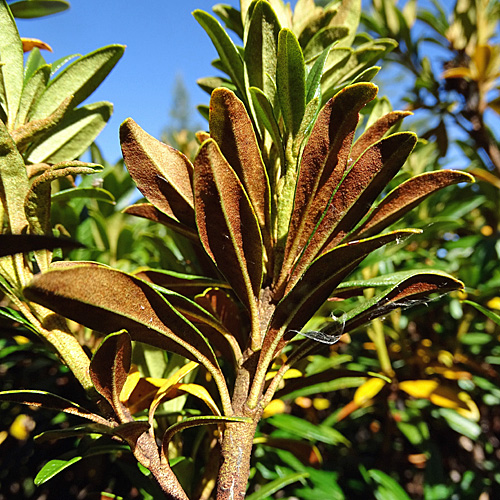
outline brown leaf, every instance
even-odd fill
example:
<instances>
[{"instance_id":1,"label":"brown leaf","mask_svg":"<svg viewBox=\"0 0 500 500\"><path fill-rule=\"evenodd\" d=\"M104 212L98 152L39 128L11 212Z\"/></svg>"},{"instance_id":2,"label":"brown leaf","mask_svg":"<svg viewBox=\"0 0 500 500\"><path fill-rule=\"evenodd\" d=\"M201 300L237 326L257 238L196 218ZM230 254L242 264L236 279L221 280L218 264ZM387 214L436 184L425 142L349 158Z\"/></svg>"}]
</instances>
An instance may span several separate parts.
<instances>
[{"instance_id":1,"label":"brown leaf","mask_svg":"<svg viewBox=\"0 0 500 500\"><path fill-rule=\"evenodd\" d=\"M285 258L277 288L284 282L299 254L306 244L327 206L335 189L341 180L347 165L355 129L358 122L358 112L364 105L375 97L377 92L376 86L370 83L362 83L348 87L340 92L326 104L319 114L303 153L298 177L293 209L285 251Z\"/></svg>"},{"instance_id":2,"label":"brown leaf","mask_svg":"<svg viewBox=\"0 0 500 500\"><path fill-rule=\"evenodd\" d=\"M376 198L402 166L416 143L416 138L415 134L405 132L396 134L383 139L366 150L346 175L324 213L322 219L295 267L286 289L288 292L310 263L319 253L333 248L341 242L347 234L363 217L370 208Z\"/></svg>"},{"instance_id":3,"label":"brown leaf","mask_svg":"<svg viewBox=\"0 0 500 500\"><path fill-rule=\"evenodd\" d=\"M251 121L244 105L231 90L224 88L219 88L214 90L211 96L209 121L211 137L216 141L223 155L231 166L242 183L250 199L262 232L267 241L270 216L270 192L269 181Z\"/></svg>"},{"instance_id":4,"label":"brown leaf","mask_svg":"<svg viewBox=\"0 0 500 500\"><path fill-rule=\"evenodd\" d=\"M112 405L121 423L130 422L132 418L129 412L120 400L119 396L124 385L131 365L131 354L132 350L130 337L127 332L121 331L110 335L105 338L95 353L90 364L90 374L92 382L97 391Z\"/></svg>"},{"instance_id":5,"label":"brown leaf","mask_svg":"<svg viewBox=\"0 0 500 500\"><path fill-rule=\"evenodd\" d=\"M195 167L194 177L196 218L201 242L207 252L252 316L252 326L258 324L258 316L256 302L259 295L262 280L263 266L262 260L263 250L260 232L256 217L244 188L233 170L221 153L214 139L209 139L202 145L194 163Z\"/></svg>"},{"instance_id":6,"label":"brown leaf","mask_svg":"<svg viewBox=\"0 0 500 500\"><path fill-rule=\"evenodd\" d=\"M164 211L161 211L152 204L148 203L135 204L124 209L123 212L132 215L144 218L156 222L160 223L187 237L192 240L198 241L198 236L196 230L179 222L172 211L168 208L169 206L167 202L163 205Z\"/></svg>"},{"instance_id":7,"label":"brown leaf","mask_svg":"<svg viewBox=\"0 0 500 500\"><path fill-rule=\"evenodd\" d=\"M456 184L462 182L474 182L473 177L466 173L454 170L441 170L418 175L408 180L397 187L387 195L371 213L367 220L354 233L349 236L349 239L362 237L365 238L381 231L395 222L429 196L435 192L449 185Z\"/></svg>"},{"instance_id":8,"label":"brown leaf","mask_svg":"<svg viewBox=\"0 0 500 500\"><path fill-rule=\"evenodd\" d=\"M374 237L345 244L337 247L323 254L314 261L303 274L301 278L284 298L278 304L271 320L269 331L266 335L263 350L270 347L282 338L286 330L300 330L315 313L318 308L324 303L343 279L368 255L375 250L389 243L419 232L418 230L401 230Z\"/></svg>"},{"instance_id":9,"label":"brown leaf","mask_svg":"<svg viewBox=\"0 0 500 500\"><path fill-rule=\"evenodd\" d=\"M219 373L218 364L212 349L196 328L188 322L157 292L145 282L123 272L101 265L80 265L57 267L45 273L37 275L23 291L26 297L88 327L104 333L111 333L121 329L127 330L133 340L142 342L180 354L189 359L202 363L213 374Z\"/></svg>"},{"instance_id":10,"label":"brown leaf","mask_svg":"<svg viewBox=\"0 0 500 500\"><path fill-rule=\"evenodd\" d=\"M129 117L120 127L120 138L124 161L131 176L144 196L158 209L168 215L172 215L180 222L190 227L194 227L193 199L191 182L193 168L190 162L182 153L150 136Z\"/></svg>"},{"instance_id":11,"label":"brown leaf","mask_svg":"<svg viewBox=\"0 0 500 500\"><path fill-rule=\"evenodd\" d=\"M355 162L367 148L371 146L376 142L383 138L384 135L395 125L407 116L414 114L409 111L392 111L383 116L372 125L357 139L352 148L350 158Z\"/></svg>"}]
</instances>

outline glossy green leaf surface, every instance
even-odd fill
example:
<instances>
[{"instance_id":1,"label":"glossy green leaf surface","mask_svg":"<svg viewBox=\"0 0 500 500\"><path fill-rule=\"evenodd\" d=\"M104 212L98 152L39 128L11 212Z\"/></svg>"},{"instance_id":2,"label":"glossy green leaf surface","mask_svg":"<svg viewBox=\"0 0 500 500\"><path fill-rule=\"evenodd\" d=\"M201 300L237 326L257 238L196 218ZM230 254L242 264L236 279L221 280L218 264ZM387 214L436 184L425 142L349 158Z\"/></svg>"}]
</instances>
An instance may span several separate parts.
<instances>
[{"instance_id":1,"label":"glossy green leaf surface","mask_svg":"<svg viewBox=\"0 0 500 500\"><path fill-rule=\"evenodd\" d=\"M246 496L246 500L264 500L268 499L272 495L286 486L293 483L301 480L308 477L310 475L306 472L294 472L285 475L274 480L268 483L261 487L258 491Z\"/></svg>"},{"instance_id":2,"label":"glossy green leaf surface","mask_svg":"<svg viewBox=\"0 0 500 500\"><path fill-rule=\"evenodd\" d=\"M83 459L83 456L78 455L68 460L56 459L51 460L44 465L37 475L34 480L35 485L39 485L43 484L67 468Z\"/></svg>"}]
</instances>

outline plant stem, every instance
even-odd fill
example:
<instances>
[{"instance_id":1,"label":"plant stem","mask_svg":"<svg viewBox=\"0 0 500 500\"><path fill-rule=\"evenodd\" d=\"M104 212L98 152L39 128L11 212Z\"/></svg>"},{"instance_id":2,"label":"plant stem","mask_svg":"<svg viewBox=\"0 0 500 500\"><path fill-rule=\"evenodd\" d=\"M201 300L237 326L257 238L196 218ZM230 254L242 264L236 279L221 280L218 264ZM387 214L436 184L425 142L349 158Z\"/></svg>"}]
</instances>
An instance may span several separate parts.
<instances>
[{"instance_id":1,"label":"plant stem","mask_svg":"<svg viewBox=\"0 0 500 500\"><path fill-rule=\"evenodd\" d=\"M253 415L254 420L247 423L226 423L221 449L222 459L222 464L220 468L217 487L217 500L244 500L250 471L250 464L251 454L256 427L262 413L261 409L257 415Z\"/></svg>"}]
</instances>

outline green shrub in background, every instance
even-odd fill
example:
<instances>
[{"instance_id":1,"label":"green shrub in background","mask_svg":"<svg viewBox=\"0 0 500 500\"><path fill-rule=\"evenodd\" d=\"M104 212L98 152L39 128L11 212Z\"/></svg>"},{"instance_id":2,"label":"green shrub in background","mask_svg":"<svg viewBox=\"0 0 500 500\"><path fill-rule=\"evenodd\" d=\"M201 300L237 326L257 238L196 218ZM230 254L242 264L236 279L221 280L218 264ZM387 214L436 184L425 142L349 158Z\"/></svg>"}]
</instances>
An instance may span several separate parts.
<instances>
[{"instance_id":1,"label":"green shrub in background","mask_svg":"<svg viewBox=\"0 0 500 500\"><path fill-rule=\"evenodd\" d=\"M444 407L440 416L466 436L466 418L477 419L475 403L456 388L447 388L414 369L416 359L403 351L413 345L399 307L426 303L429 296L461 288L461 283L442 270L429 270L423 238L415 230L399 229L379 234L403 217L421 221L407 212L444 186L470 180L469 175L446 170L397 174L417 140L413 134L395 131L408 112L386 110L386 100L375 100L376 87L369 82L380 69L371 65L395 47L394 41L355 34L360 17L360 2L345 1L323 9L307 1L299 1L293 14L281 1L242 2L241 11L218 5L215 12L244 42L240 51L213 17L199 10L194 13L217 47L220 59L213 64L228 76L204 79L199 83L211 93L210 108L203 109L209 121L209 132L197 133L201 146L193 161L148 135L130 119L121 126L121 138L126 168L147 200L124 211L162 224L169 230L151 230L151 245L132 246L134 230L125 215L110 212L111 195L83 183L79 194L95 198L89 201L63 193L56 195L51 209L81 242L94 241L105 253L89 249L77 250L81 259L97 259L114 267L89 262L54 263L21 291L14 272L28 277L52 257L38 249L30 258L6 257L5 288L21 313L4 311L52 341L62 330L37 319L43 306L108 336L99 346L94 334L70 323L64 339L78 339L95 351L91 361L81 349L68 355L63 344L58 350L91 399L82 406L41 391L4 391L3 399L41 405L79 415L94 423L42 435L45 439L86 435L76 454L49 462L35 480L41 484L92 453L122 454L128 445L146 474L151 473L172 498L210 498L217 479L217 498L244 498L249 474L252 481L249 498L265 498L282 489L302 498L341 498L372 490L381 498L405 498L403 489L376 463L359 461L359 453L372 453L394 423L421 453L412 460L425 460L432 450L424 414L431 403ZM372 424L373 439L350 439L349 417L361 419L372 411L371 399L386 395L384 432L376 433L377 423ZM393 332L377 320L367 329L377 358L366 356L355 336L349 345L346 335L375 318L390 315ZM100 175L117 200L132 187L123 170L107 167ZM352 403L318 398L307 401L310 396L358 386ZM436 322L423 321L428 330L417 329L423 366L432 361L424 333L437 334ZM428 164L428 150L421 144L408 165ZM339 407L320 424L305 421L317 419L333 401ZM12 175L20 176L33 161L24 155ZM18 200L6 215L18 214L23 233L23 205ZM32 201L36 214L47 210L47 197ZM256 466L250 464L253 436L263 414L255 441ZM94 211L82 225L74 222L83 209ZM332 346L328 357L313 354L326 344ZM149 265L152 258L156 269L133 270L136 265ZM383 455L402 451L386 443ZM405 246L386 247L411 235ZM332 446L344 460L330 458ZM284 401L296 402L293 416ZM364 128L356 133L360 111ZM17 150L6 138L11 157ZM52 228L47 225L43 236L52 236ZM104 163L94 148L95 163ZM361 474L351 475L361 464Z\"/></svg>"}]
</instances>

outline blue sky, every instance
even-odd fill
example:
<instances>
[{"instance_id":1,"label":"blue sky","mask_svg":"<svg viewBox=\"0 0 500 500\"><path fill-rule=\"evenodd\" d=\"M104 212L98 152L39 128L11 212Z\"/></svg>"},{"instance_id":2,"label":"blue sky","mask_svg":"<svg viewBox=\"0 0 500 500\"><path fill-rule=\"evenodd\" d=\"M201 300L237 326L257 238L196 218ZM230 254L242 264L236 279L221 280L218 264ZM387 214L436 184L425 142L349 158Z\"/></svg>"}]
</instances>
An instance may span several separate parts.
<instances>
[{"instance_id":1,"label":"blue sky","mask_svg":"<svg viewBox=\"0 0 500 500\"><path fill-rule=\"evenodd\" d=\"M114 163L120 156L118 132L120 123L130 116L148 132L158 138L168 122L168 114L172 104L172 92L177 74L181 74L189 91L193 109L197 104L208 103L208 95L196 86L196 79L217 73L209 64L217 55L207 35L191 14L196 9L200 8L209 12L215 2L203 0L147 0L142 2L110 0L70 0L71 9L62 13L44 18L17 21L21 36L41 39L53 48L54 53L42 52L49 63L67 55L77 53L85 54L105 45L119 43L127 46L124 56L109 76L90 98L89 102L106 100L114 103L114 115L97 140L107 160ZM228 4L239 6L239 0L223 0ZM202 125L203 120L194 109L195 120Z\"/></svg>"}]
</instances>

